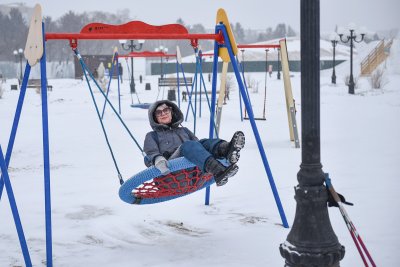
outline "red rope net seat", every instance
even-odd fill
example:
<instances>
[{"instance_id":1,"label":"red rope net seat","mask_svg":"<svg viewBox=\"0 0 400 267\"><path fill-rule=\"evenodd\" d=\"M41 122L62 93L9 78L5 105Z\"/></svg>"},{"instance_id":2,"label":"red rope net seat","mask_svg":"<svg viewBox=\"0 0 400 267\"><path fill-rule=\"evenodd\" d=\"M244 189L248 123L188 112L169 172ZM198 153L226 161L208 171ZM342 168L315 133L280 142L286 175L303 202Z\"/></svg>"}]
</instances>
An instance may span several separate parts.
<instances>
[{"instance_id":1,"label":"red rope net seat","mask_svg":"<svg viewBox=\"0 0 400 267\"><path fill-rule=\"evenodd\" d=\"M171 173L167 175L161 175L160 171L153 166L141 172L124 182L121 186L119 194L122 200L131 204L151 204L166 201L186 195L211 185L214 181L212 174L202 172L199 168L189 161L182 157L168 161L169 162Z\"/></svg>"},{"instance_id":2,"label":"red rope net seat","mask_svg":"<svg viewBox=\"0 0 400 267\"><path fill-rule=\"evenodd\" d=\"M168 174L168 175L156 178L151 182L147 182L143 183L141 187L136 188L133 193L137 198L156 198L174 196L191 193L203 187L206 182L211 179L212 175L207 173L203 174L198 167L194 168Z\"/></svg>"}]
</instances>

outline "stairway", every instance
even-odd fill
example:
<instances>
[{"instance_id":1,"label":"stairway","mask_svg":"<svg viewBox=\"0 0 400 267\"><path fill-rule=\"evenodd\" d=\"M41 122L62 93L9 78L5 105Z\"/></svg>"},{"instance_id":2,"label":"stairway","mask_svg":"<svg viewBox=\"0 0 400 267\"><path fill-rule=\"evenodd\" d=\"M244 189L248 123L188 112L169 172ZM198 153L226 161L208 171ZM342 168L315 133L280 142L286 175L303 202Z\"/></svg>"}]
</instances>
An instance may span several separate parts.
<instances>
[{"instance_id":1,"label":"stairway","mask_svg":"<svg viewBox=\"0 0 400 267\"><path fill-rule=\"evenodd\" d=\"M370 76L375 69L383 62L385 61L389 54L390 48L393 42L393 39L391 40L385 44L385 40L381 40L376 46L369 54L361 63L361 76Z\"/></svg>"}]
</instances>

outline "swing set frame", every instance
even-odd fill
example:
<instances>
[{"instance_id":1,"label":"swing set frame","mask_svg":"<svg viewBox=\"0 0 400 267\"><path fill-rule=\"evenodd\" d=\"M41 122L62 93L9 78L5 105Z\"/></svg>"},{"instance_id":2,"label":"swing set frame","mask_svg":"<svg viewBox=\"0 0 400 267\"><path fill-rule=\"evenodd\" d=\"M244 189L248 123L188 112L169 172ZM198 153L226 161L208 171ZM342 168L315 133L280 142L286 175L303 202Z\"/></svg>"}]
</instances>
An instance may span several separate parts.
<instances>
[{"instance_id":1,"label":"swing set frame","mask_svg":"<svg viewBox=\"0 0 400 267\"><path fill-rule=\"evenodd\" d=\"M288 57L287 46L286 39L281 39L278 44L262 44L258 45L246 44L238 44L237 46L242 52L242 56L244 53L244 49L257 49L261 48L265 49L266 53L266 63L267 61L267 57L268 49L272 48L280 50L280 59L282 67L283 78L284 84L285 98L288 120L289 133L290 141L294 143L294 148L300 148L300 143L297 124L296 119L296 113L295 102L293 96L292 88L290 78L289 62ZM254 118L257 120L266 120L265 116L266 102L266 94L267 84L266 86L267 77L265 80L264 101L263 118ZM245 79L244 70L244 59L242 59L242 74L244 82L246 89L246 93L248 94L247 87ZM244 119L248 120L247 113L247 109L245 109L245 114ZM267 65L266 67L266 77L267 75ZM249 94L247 96L250 101Z\"/></svg>"},{"instance_id":2,"label":"swing set frame","mask_svg":"<svg viewBox=\"0 0 400 267\"><path fill-rule=\"evenodd\" d=\"M73 51L80 57L77 51L78 40L84 39L89 40L145 39L188 40L193 44L201 40L214 40L214 54L212 84L211 110L215 110L216 104L217 67L219 56L225 62L231 61L239 87L243 101L248 112L251 125L256 141L281 219L283 227L289 227L263 146L254 118L252 108L247 97L236 59L237 47L226 13L222 8L218 10L214 34L189 34L184 26L177 24L170 24L162 26L154 26L138 21L134 21L121 25L111 25L100 23L92 23L85 26L80 33L46 33L42 17L41 6L37 4L34 8L25 49L25 54L27 62L7 148L5 155L0 145L0 166L1 170L0 187L0 198L4 186L5 186L26 266L32 266L31 260L16 202L13 192L8 171L9 164L18 127L31 68L40 61L41 85L41 102L42 112L44 185L45 205L46 251L46 263L48 267L53 266L52 239L50 174L48 106L46 84L46 56L45 47L46 41L57 40L68 40ZM214 124L215 114L211 111L209 134L209 138L213 138L215 133ZM206 187L205 204L209 206L210 192L210 187Z\"/></svg>"}]
</instances>

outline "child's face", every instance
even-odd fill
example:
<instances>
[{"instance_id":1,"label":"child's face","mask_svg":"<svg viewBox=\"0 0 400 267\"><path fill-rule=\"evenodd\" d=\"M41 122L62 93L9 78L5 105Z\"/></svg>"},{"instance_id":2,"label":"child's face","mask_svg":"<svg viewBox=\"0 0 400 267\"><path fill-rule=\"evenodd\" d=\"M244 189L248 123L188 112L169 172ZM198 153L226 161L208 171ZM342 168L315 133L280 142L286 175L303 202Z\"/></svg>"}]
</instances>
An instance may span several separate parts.
<instances>
[{"instance_id":1,"label":"child's face","mask_svg":"<svg viewBox=\"0 0 400 267\"><path fill-rule=\"evenodd\" d=\"M164 125L171 123L172 119L172 109L169 107L163 107L161 106L156 109L155 114L157 121L160 124L166 124Z\"/></svg>"}]
</instances>

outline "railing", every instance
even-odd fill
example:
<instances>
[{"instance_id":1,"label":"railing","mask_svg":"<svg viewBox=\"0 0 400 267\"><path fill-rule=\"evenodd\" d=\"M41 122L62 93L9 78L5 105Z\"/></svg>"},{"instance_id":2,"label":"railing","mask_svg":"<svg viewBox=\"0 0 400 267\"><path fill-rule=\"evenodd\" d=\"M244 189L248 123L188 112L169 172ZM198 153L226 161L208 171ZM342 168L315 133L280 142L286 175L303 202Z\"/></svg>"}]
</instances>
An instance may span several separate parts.
<instances>
[{"instance_id":1,"label":"railing","mask_svg":"<svg viewBox=\"0 0 400 267\"><path fill-rule=\"evenodd\" d=\"M361 63L361 76L364 76L371 75L374 70L384 61L385 61L388 56L387 50L388 51L393 41L394 40L392 40L385 45L384 39L377 44L377 45Z\"/></svg>"}]
</instances>

